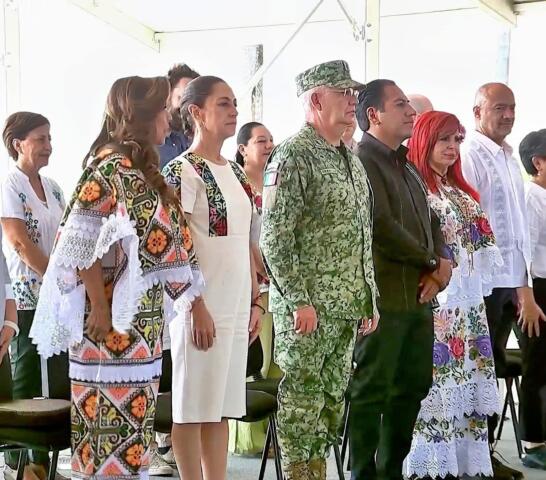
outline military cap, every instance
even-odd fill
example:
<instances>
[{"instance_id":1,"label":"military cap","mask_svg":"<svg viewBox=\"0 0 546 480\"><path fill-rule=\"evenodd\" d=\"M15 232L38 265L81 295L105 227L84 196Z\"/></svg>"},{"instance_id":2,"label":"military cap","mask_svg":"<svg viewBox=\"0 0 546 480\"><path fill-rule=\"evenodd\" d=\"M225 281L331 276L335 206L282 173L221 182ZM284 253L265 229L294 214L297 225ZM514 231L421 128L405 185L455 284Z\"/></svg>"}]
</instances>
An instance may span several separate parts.
<instances>
[{"instance_id":1,"label":"military cap","mask_svg":"<svg viewBox=\"0 0 546 480\"><path fill-rule=\"evenodd\" d=\"M299 96L305 92L315 87L324 86L343 89L348 88L352 88L358 90L365 88L365 85L352 79L350 75L350 71L347 62L340 60L336 60L319 64L308 69L296 76L297 96Z\"/></svg>"}]
</instances>

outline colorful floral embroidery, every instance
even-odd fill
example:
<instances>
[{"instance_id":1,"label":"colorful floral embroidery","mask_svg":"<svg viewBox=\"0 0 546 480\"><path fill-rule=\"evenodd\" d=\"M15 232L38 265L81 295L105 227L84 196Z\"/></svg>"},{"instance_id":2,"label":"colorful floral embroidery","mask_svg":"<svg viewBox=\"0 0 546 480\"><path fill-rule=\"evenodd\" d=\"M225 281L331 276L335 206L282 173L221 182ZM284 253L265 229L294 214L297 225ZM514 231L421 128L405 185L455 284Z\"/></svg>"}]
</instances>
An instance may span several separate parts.
<instances>
[{"instance_id":1,"label":"colorful floral embroidery","mask_svg":"<svg viewBox=\"0 0 546 480\"><path fill-rule=\"evenodd\" d=\"M429 199L432 207L438 214L446 243L446 253L455 267L460 264L461 249L466 249L470 263L472 263L473 253L482 248L495 245L495 238L488 220L485 214L477 202L472 199L469 195L459 189L446 185L442 185L439 195L430 195ZM472 269L472 264L468 265Z\"/></svg>"},{"instance_id":2,"label":"colorful floral embroidery","mask_svg":"<svg viewBox=\"0 0 546 480\"><path fill-rule=\"evenodd\" d=\"M97 410L97 394L93 394L88 397L87 398L84 403L84 409L85 413L89 419L93 420L96 416Z\"/></svg>"},{"instance_id":3,"label":"colorful floral embroidery","mask_svg":"<svg viewBox=\"0 0 546 480\"><path fill-rule=\"evenodd\" d=\"M135 417L139 419L144 418L146 411L147 403L147 399L145 395L141 394L132 400L131 405L131 412Z\"/></svg>"},{"instance_id":4,"label":"colorful floral embroidery","mask_svg":"<svg viewBox=\"0 0 546 480\"><path fill-rule=\"evenodd\" d=\"M41 234L38 229L39 221L33 217L33 213L31 208L28 205L26 201L26 195L20 192L19 197L23 203L25 219L25 224L27 232L29 238L33 243L38 244Z\"/></svg>"},{"instance_id":5,"label":"colorful floral embroidery","mask_svg":"<svg viewBox=\"0 0 546 480\"><path fill-rule=\"evenodd\" d=\"M11 283L18 310L34 310L37 304L39 292L42 282L34 278L27 279L25 276L22 276Z\"/></svg>"},{"instance_id":6,"label":"colorful floral embroidery","mask_svg":"<svg viewBox=\"0 0 546 480\"><path fill-rule=\"evenodd\" d=\"M101 197L101 188L99 183L93 180L84 183L79 193L78 198L81 201L88 204L95 201Z\"/></svg>"},{"instance_id":7,"label":"colorful floral embroidery","mask_svg":"<svg viewBox=\"0 0 546 480\"><path fill-rule=\"evenodd\" d=\"M151 231L147 241L147 247L148 251L155 255L161 254L165 249L167 245L168 241L167 236L161 229L156 229Z\"/></svg>"},{"instance_id":8,"label":"colorful floral embroidery","mask_svg":"<svg viewBox=\"0 0 546 480\"><path fill-rule=\"evenodd\" d=\"M187 251L190 251L193 247L193 243L189 227L186 225L181 229L183 239L183 243L184 247Z\"/></svg>"},{"instance_id":9,"label":"colorful floral embroidery","mask_svg":"<svg viewBox=\"0 0 546 480\"><path fill-rule=\"evenodd\" d=\"M144 453L144 447L141 443L137 443L127 449L125 457L126 462L132 467L139 467L142 462L142 457Z\"/></svg>"},{"instance_id":10,"label":"colorful floral embroidery","mask_svg":"<svg viewBox=\"0 0 546 480\"><path fill-rule=\"evenodd\" d=\"M63 202L61 193L57 190L53 190L52 193L54 197L57 201L61 207Z\"/></svg>"},{"instance_id":11,"label":"colorful floral embroidery","mask_svg":"<svg viewBox=\"0 0 546 480\"><path fill-rule=\"evenodd\" d=\"M203 181L205 185L209 207L209 236L228 236L227 208L225 200L210 169L202 157L189 152L185 157ZM234 162L228 162L250 201L253 202L253 196L251 184L243 170Z\"/></svg>"},{"instance_id":12,"label":"colorful floral embroidery","mask_svg":"<svg viewBox=\"0 0 546 480\"><path fill-rule=\"evenodd\" d=\"M406 461L406 476L426 476L444 478L448 475L461 478L464 474L475 475L479 473L487 477L491 469L487 439L487 415L496 411L499 405L491 343L487 323L482 287L485 278L492 275L494 266L489 256L495 254L495 240L488 221L478 203L465 193L448 185L442 185L438 195L429 195L430 204L439 218L447 247L446 253L454 265L453 277L447 289L439 296L440 306L434 312L433 379L433 383L428 395L421 403L421 410L415 425L411 450Z\"/></svg>"},{"instance_id":13,"label":"colorful floral embroidery","mask_svg":"<svg viewBox=\"0 0 546 480\"><path fill-rule=\"evenodd\" d=\"M118 353L122 352L128 348L131 344L131 338L129 334L123 334L115 331L111 331L107 336L105 340L105 344L108 349L112 352Z\"/></svg>"}]
</instances>

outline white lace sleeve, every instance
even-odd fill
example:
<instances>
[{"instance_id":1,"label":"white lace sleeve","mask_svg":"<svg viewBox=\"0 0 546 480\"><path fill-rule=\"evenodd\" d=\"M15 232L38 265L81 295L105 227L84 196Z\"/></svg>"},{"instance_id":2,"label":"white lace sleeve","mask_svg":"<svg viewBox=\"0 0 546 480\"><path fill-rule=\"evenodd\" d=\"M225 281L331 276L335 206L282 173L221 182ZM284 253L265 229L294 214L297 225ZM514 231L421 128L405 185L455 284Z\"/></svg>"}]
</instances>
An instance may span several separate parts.
<instances>
[{"instance_id":1,"label":"white lace sleeve","mask_svg":"<svg viewBox=\"0 0 546 480\"><path fill-rule=\"evenodd\" d=\"M446 294L453 295L461 288L464 283L464 279L476 274L481 278L482 295L487 296L491 294L494 276L499 273L503 263L501 252L496 245L490 245L479 249L470 256L463 245L459 245L457 261L458 265L453 269L451 280L446 290Z\"/></svg>"},{"instance_id":2,"label":"white lace sleeve","mask_svg":"<svg viewBox=\"0 0 546 480\"><path fill-rule=\"evenodd\" d=\"M116 331L125 331L129 328L133 316L137 313L141 296L145 287L138 256L138 238L127 214L122 208L115 213L106 218L93 217L74 214L69 216L65 226L60 231L58 242L50 260L43 282L36 313L30 333L39 353L46 358L65 350L82 339L85 308L85 287L78 277L77 270L90 268L96 260L102 258L112 248L115 243L120 242L128 260L127 267L113 290L112 309L112 325Z\"/></svg>"}]
</instances>

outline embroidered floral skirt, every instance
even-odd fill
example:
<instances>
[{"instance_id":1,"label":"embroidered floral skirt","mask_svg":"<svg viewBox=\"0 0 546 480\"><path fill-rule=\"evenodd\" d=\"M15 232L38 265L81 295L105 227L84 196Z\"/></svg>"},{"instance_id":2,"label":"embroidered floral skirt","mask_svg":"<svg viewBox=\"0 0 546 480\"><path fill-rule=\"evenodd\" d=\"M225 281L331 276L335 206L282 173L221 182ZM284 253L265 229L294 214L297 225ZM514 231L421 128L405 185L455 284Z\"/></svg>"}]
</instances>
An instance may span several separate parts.
<instances>
[{"instance_id":1,"label":"embroidered floral skirt","mask_svg":"<svg viewBox=\"0 0 546 480\"><path fill-rule=\"evenodd\" d=\"M72 426L72 478L83 479L108 479L112 478L128 480L148 479L149 449L153 436L153 427L161 367L162 301L163 289L158 286L148 290L142 300L139 313L134 318L131 329L123 334L112 331L103 342L96 344L85 336L81 343L70 351L70 365L72 400L71 422Z\"/></svg>"},{"instance_id":2,"label":"embroidered floral skirt","mask_svg":"<svg viewBox=\"0 0 546 480\"><path fill-rule=\"evenodd\" d=\"M420 478L471 475L492 475L487 433L487 415L497 412L499 408L499 396L496 382L492 352L483 297L472 295L468 296L456 296L445 303L434 314L434 325L433 384L428 395L422 402L418 418L415 425L411 449L406 461L406 475Z\"/></svg>"}]
</instances>

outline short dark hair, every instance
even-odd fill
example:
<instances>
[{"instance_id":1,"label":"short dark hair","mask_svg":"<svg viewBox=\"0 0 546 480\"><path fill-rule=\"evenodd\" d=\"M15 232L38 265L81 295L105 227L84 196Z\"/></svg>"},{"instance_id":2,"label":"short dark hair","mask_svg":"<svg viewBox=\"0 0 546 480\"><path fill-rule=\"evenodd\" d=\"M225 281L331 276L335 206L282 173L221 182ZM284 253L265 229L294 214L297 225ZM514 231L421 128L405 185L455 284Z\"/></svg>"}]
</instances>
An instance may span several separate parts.
<instances>
[{"instance_id":1,"label":"short dark hair","mask_svg":"<svg viewBox=\"0 0 546 480\"><path fill-rule=\"evenodd\" d=\"M381 110L384 108L384 91L386 86L396 86L394 81L386 79L376 79L367 84L365 88L361 90L358 96L358 103L356 109L356 116L358 124L361 130L365 132L369 129L370 123L367 114L368 108L372 107Z\"/></svg>"},{"instance_id":2,"label":"short dark hair","mask_svg":"<svg viewBox=\"0 0 546 480\"><path fill-rule=\"evenodd\" d=\"M22 111L11 114L6 120L2 135L4 144L10 156L13 160L17 161L18 157L18 153L13 144L13 140L25 140L31 131L41 126L50 124L49 120L43 115L31 112Z\"/></svg>"},{"instance_id":3,"label":"short dark hair","mask_svg":"<svg viewBox=\"0 0 546 480\"><path fill-rule=\"evenodd\" d=\"M213 76L200 76L193 80L187 85L182 98L180 113L182 121L182 129L184 134L189 137L193 136L195 127L189 108L191 104L196 105L201 108L204 106L206 100L212 92L214 86L218 83L226 83L223 79Z\"/></svg>"},{"instance_id":4,"label":"short dark hair","mask_svg":"<svg viewBox=\"0 0 546 480\"><path fill-rule=\"evenodd\" d=\"M247 145L251 137L252 139L252 132L254 128L263 126L262 123L252 121L245 124L241 127L237 135L237 147L240 145ZM235 156L235 160L240 166L244 167L244 161L243 156L237 148Z\"/></svg>"},{"instance_id":5,"label":"short dark hair","mask_svg":"<svg viewBox=\"0 0 546 480\"><path fill-rule=\"evenodd\" d=\"M546 129L542 129L540 130L531 132L524 137L519 146L519 150L521 161L527 173L533 176L537 175L538 172L532 161L533 157L537 156L546 158Z\"/></svg>"},{"instance_id":6,"label":"short dark hair","mask_svg":"<svg viewBox=\"0 0 546 480\"><path fill-rule=\"evenodd\" d=\"M199 73L194 70L185 63L176 64L169 70L167 76L172 90L182 78L189 78L194 79L200 76Z\"/></svg>"}]
</instances>

